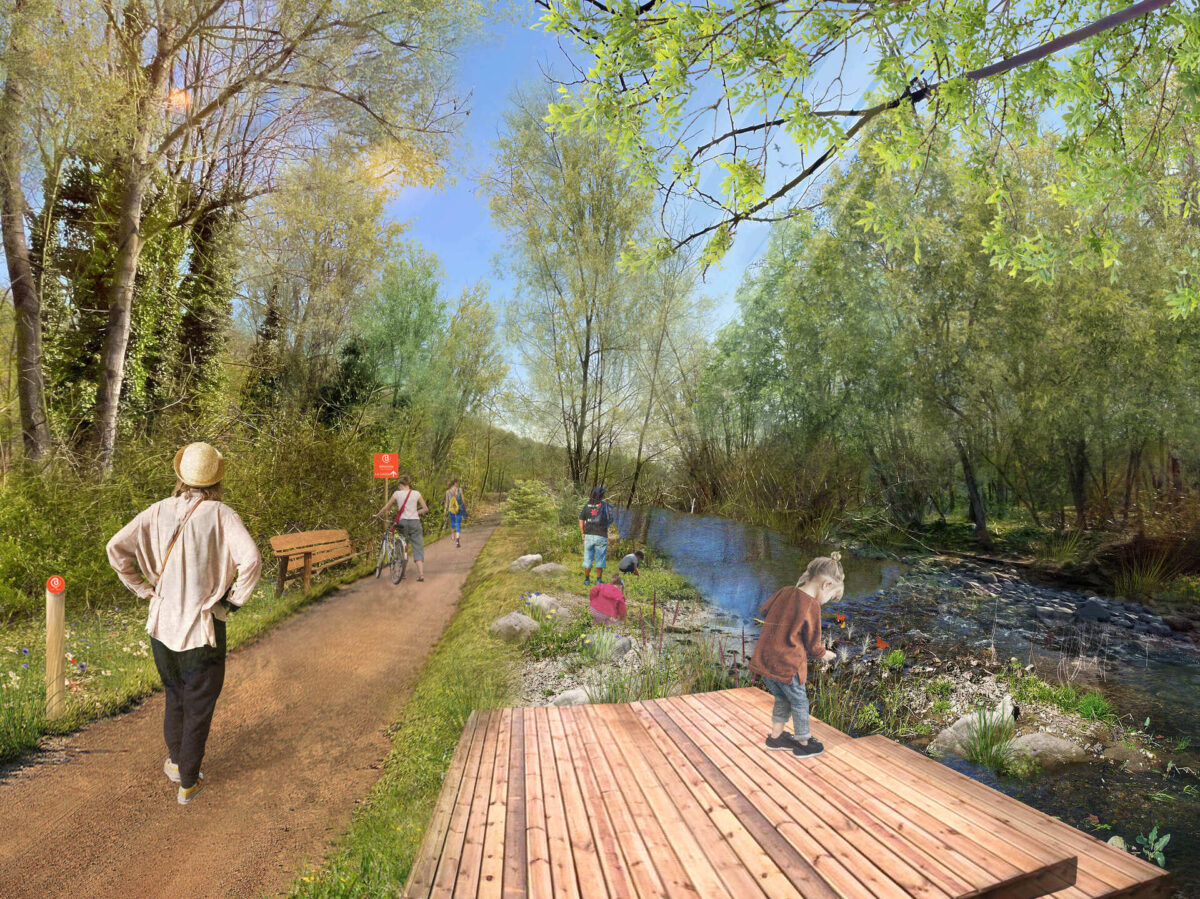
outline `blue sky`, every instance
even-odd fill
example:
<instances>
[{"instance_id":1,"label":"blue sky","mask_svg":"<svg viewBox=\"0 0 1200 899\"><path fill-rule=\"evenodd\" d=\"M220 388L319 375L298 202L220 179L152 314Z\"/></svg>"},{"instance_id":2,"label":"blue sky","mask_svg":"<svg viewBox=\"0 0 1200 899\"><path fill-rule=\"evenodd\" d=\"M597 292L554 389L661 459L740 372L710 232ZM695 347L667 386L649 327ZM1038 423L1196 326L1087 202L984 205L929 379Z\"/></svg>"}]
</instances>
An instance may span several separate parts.
<instances>
[{"instance_id":1,"label":"blue sky","mask_svg":"<svg viewBox=\"0 0 1200 899\"><path fill-rule=\"evenodd\" d=\"M528 24L507 20L495 23L488 41L465 49L459 61L459 82L462 94L470 92L470 114L456 142L452 167L453 182L440 190L406 189L389 207L393 217L409 224L408 236L439 256L446 273L446 296L455 296L466 286L485 278L491 284L491 302L503 308L515 287L497 268L496 259L504 250L504 236L492 224L485 197L480 196L474 174L487 167L511 95L518 86L542 80L542 69L565 72L565 60L555 38L532 25L537 19L532 15ZM733 318L737 310L733 297L744 270L766 247L767 227L753 225L742 229L722 268L710 270L701 291L716 300L712 331Z\"/></svg>"}]
</instances>

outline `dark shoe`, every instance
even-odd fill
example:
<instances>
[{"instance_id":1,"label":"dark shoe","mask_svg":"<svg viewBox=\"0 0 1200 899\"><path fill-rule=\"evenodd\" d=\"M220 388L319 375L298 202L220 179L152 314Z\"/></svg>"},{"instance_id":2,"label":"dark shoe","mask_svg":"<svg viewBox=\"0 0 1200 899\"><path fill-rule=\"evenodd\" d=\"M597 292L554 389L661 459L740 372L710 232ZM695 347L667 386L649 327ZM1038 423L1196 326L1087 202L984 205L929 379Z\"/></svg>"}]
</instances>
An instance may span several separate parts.
<instances>
[{"instance_id":1,"label":"dark shoe","mask_svg":"<svg viewBox=\"0 0 1200 899\"><path fill-rule=\"evenodd\" d=\"M585 576L584 579L584 586L590 586L591 582L590 577Z\"/></svg>"},{"instance_id":2,"label":"dark shoe","mask_svg":"<svg viewBox=\"0 0 1200 899\"><path fill-rule=\"evenodd\" d=\"M812 757L823 753L825 747L817 740L810 737L807 743L802 745L798 742L794 742L792 751L795 756L803 758Z\"/></svg>"},{"instance_id":3,"label":"dark shoe","mask_svg":"<svg viewBox=\"0 0 1200 899\"><path fill-rule=\"evenodd\" d=\"M792 734L784 731L779 738L768 736L765 741L765 745L768 750L793 750L796 745Z\"/></svg>"}]
</instances>

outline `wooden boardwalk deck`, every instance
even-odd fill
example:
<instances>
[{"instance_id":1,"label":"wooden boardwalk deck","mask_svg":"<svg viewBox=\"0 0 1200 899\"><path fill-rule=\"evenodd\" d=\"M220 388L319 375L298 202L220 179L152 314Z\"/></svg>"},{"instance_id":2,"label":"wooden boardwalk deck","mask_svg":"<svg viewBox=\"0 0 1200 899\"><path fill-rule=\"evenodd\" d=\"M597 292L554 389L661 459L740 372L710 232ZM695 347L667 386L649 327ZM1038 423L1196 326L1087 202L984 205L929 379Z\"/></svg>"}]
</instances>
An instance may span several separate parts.
<instances>
[{"instance_id":1,"label":"wooden boardwalk deck","mask_svg":"<svg viewBox=\"0 0 1200 899\"><path fill-rule=\"evenodd\" d=\"M404 893L405 897L647 897L654 896L870 899L978 897L1079 899L1168 896L1165 872L881 736L853 739L814 720L813 732L826 746L825 754L805 761L761 745L772 699L756 687L621 705L510 709L475 713L467 723Z\"/></svg>"}]
</instances>

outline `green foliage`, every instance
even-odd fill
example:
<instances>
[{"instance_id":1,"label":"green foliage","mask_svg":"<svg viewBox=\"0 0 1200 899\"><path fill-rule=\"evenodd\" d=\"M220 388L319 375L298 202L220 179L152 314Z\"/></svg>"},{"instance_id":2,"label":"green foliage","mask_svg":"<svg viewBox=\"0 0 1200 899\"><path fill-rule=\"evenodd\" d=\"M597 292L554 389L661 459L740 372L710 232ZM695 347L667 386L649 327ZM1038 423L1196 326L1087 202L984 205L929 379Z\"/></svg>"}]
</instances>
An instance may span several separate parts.
<instances>
[{"instance_id":1,"label":"green foliage","mask_svg":"<svg viewBox=\"0 0 1200 899\"><path fill-rule=\"evenodd\" d=\"M932 703L931 710L937 714L944 714L950 711L951 705L947 699L937 699Z\"/></svg>"},{"instance_id":2,"label":"green foliage","mask_svg":"<svg viewBox=\"0 0 1200 899\"><path fill-rule=\"evenodd\" d=\"M1115 591L1118 596L1136 598L1151 598L1164 591L1172 581L1172 572L1166 555L1158 555L1147 558L1138 558L1124 563L1112 582Z\"/></svg>"},{"instance_id":3,"label":"green foliage","mask_svg":"<svg viewBox=\"0 0 1200 899\"><path fill-rule=\"evenodd\" d=\"M1159 837L1157 824L1148 835L1139 834L1136 838L1136 842L1142 855L1161 867L1165 867L1165 859L1163 850L1170 840L1171 834L1165 834Z\"/></svg>"},{"instance_id":4,"label":"green foliage","mask_svg":"<svg viewBox=\"0 0 1200 899\"><path fill-rule=\"evenodd\" d=\"M558 507L552 494L542 482L529 480L518 481L508 493L502 508L505 524L523 524L546 525L556 523L558 516Z\"/></svg>"},{"instance_id":5,"label":"green foliage","mask_svg":"<svg viewBox=\"0 0 1200 899\"><path fill-rule=\"evenodd\" d=\"M1050 535L1040 542L1036 548L1037 558L1047 561L1062 563L1076 560L1084 544L1082 532L1078 529Z\"/></svg>"},{"instance_id":6,"label":"green foliage","mask_svg":"<svg viewBox=\"0 0 1200 899\"><path fill-rule=\"evenodd\" d=\"M525 652L530 658L539 659L563 656L578 651L591 625L591 619L586 615L579 615L564 622L559 626L541 626L525 644Z\"/></svg>"},{"instance_id":7,"label":"green foliage","mask_svg":"<svg viewBox=\"0 0 1200 899\"><path fill-rule=\"evenodd\" d=\"M1169 602L1188 604L1200 603L1200 576L1183 576L1175 579L1163 595L1163 599Z\"/></svg>"},{"instance_id":8,"label":"green foliage","mask_svg":"<svg viewBox=\"0 0 1200 899\"><path fill-rule=\"evenodd\" d=\"M948 677L944 676L940 676L926 682L924 686L925 692L931 697L942 699L946 699L951 696L954 690L954 682Z\"/></svg>"},{"instance_id":9,"label":"green foliage","mask_svg":"<svg viewBox=\"0 0 1200 899\"><path fill-rule=\"evenodd\" d=\"M676 645L673 650L676 667L676 677L683 693L707 692L749 686L754 678L743 664L733 664L726 654L723 641L711 636L704 636L699 639Z\"/></svg>"},{"instance_id":10,"label":"green foliage","mask_svg":"<svg viewBox=\"0 0 1200 899\"><path fill-rule=\"evenodd\" d=\"M903 668L906 660L906 656L902 649L894 649L881 657L880 664L885 670L897 671Z\"/></svg>"},{"instance_id":11,"label":"green foliage","mask_svg":"<svg viewBox=\"0 0 1200 899\"><path fill-rule=\"evenodd\" d=\"M999 772L1009 770L1012 760L1011 744L1014 734L1014 725L1010 719L980 710L964 742L965 756L967 760Z\"/></svg>"},{"instance_id":12,"label":"green foliage","mask_svg":"<svg viewBox=\"0 0 1200 899\"><path fill-rule=\"evenodd\" d=\"M651 653L651 658L640 666L629 668L614 666L605 666L594 671L585 688L593 704L625 703L667 697L678 685L678 673L675 665L670 658Z\"/></svg>"},{"instance_id":13,"label":"green foliage","mask_svg":"<svg viewBox=\"0 0 1200 899\"><path fill-rule=\"evenodd\" d=\"M593 663L607 661L613 654L617 640L617 635L611 629L599 627L590 629L583 637L580 646L582 655Z\"/></svg>"},{"instance_id":14,"label":"green foliage","mask_svg":"<svg viewBox=\"0 0 1200 899\"><path fill-rule=\"evenodd\" d=\"M1079 715L1084 718L1107 721L1116 721L1116 716L1108 702L1100 692L1090 691L1079 698L1076 708Z\"/></svg>"}]
</instances>

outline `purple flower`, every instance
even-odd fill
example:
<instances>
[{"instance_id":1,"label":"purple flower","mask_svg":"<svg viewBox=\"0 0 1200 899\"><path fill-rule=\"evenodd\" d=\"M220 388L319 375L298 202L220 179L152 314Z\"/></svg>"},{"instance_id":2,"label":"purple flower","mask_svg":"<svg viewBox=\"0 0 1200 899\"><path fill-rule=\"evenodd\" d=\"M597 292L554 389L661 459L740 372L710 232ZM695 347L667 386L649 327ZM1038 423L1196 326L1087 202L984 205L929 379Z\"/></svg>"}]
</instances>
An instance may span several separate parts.
<instances>
[{"instance_id":1,"label":"purple flower","mask_svg":"<svg viewBox=\"0 0 1200 899\"><path fill-rule=\"evenodd\" d=\"M80 662L78 666L78 667L81 672L85 671L87 666L85 662Z\"/></svg>"},{"instance_id":2,"label":"purple flower","mask_svg":"<svg viewBox=\"0 0 1200 899\"><path fill-rule=\"evenodd\" d=\"M24 663L20 666L24 669L28 669L28 663Z\"/></svg>"},{"instance_id":3,"label":"purple flower","mask_svg":"<svg viewBox=\"0 0 1200 899\"><path fill-rule=\"evenodd\" d=\"M22 648L21 653L25 655L28 655L30 651L28 648Z\"/></svg>"}]
</instances>

